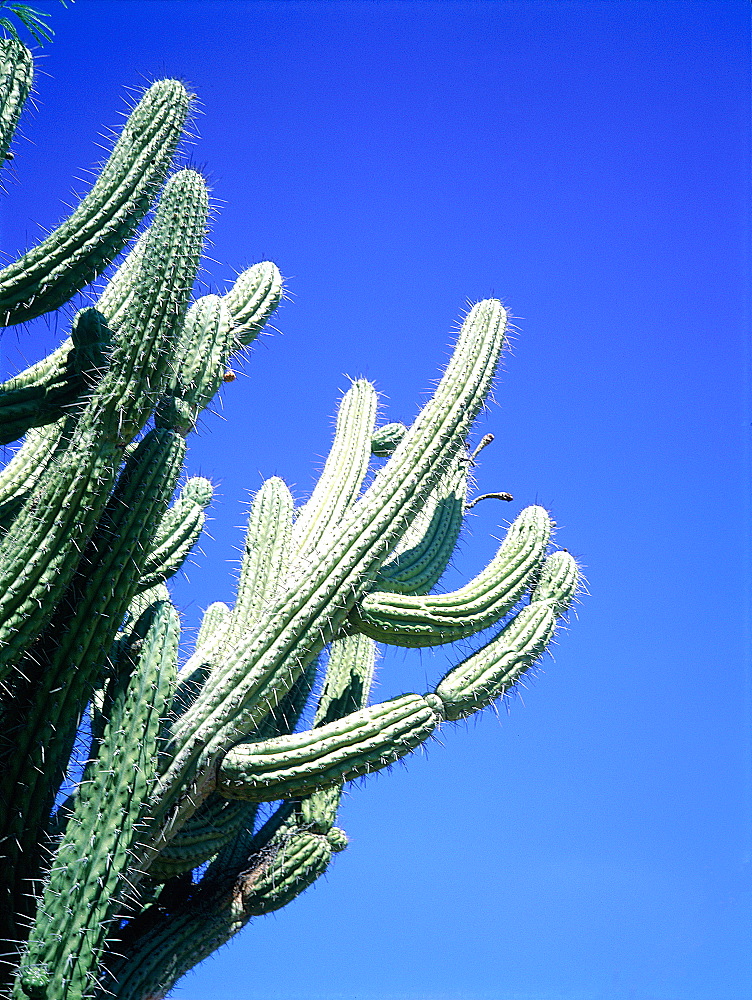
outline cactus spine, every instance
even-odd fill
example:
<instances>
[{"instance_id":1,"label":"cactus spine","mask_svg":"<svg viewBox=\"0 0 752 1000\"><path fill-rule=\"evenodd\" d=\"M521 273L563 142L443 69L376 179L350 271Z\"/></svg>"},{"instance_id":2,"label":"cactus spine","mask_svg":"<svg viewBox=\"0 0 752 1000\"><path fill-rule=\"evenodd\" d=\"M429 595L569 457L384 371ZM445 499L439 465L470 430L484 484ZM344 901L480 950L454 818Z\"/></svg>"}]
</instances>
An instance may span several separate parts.
<instances>
[{"instance_id":1,"label":"cactus spine","mask_svg":"<svg viewBox=\"0 0 752 1000\"><path fill-rule=\"evenodd\" d=\"M505 340L506 312L497 300L481 301L467 313L447 371L412 425L376 425L377 394L370 382L355 380L340 403L333 443L317 486L297 511L288 487L276 476L264 482L251 507L235 603L209 606L193 653L178 672L179 619L165 586L198 539L213 488L198 476L179 487L188 435L222 383L232 359L256 338L283 296L279 270L267 261L242 273L226 295L206 295L189 305L206 229L208 202L205 183L197 171L169 169L189 110L191 97L177 81L160 81L137 104L90 194L50 236L0 272L0 320L11 326L56 309L110 265L156 202L156 213L108 281L95 307L78 312L69 337L53 354L0 386L0 440L25 439L0 476L0 693L6 742L0 750L1 921L8 959L0 980L5 997L45 1000L144 999L165 996L183 972L224 943L253 917L284 906L318 878L348 841L335 819L343 783L385 767L411 752L441 726L490 705L540 658L578 588L577 566L568 552L549 552L553 522L540 506L521 511L487 568L452 594L435 592L458 540L473 461L466 438L491 388ZM497 633L426 693L407 693L381 704L368 702L378 642L422 648L464 639L493 626ZM20 42L0 41L0 149L7 149L31 83L32 59ZM75 740L90 744L82 777L65 798ZM311 729L300 724L315 689L320 690ZM258 821L259 802L279 803L265 822Z\"/></svg>"}]
</instances>

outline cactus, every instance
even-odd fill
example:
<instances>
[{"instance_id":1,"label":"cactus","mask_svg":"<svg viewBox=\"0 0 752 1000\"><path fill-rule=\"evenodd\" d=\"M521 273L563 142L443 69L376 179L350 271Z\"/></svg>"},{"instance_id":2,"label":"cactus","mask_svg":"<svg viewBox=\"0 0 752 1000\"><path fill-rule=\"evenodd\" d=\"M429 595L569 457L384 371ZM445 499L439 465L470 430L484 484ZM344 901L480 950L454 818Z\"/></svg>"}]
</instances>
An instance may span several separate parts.
<instances>
[{"instance_id":1,"label":"cactus","mask_svg":"<svg viewBox=\"0 0 752 1000\"><path fill-rule=\"evenodd\" d=\"M578 590L578 568L567 551L549 551L554 524L543 507L528 507L514 520L490 565L451 594L436 591L460 533L472 465L466 438L488 394L505 341L506 311L495 299L477 303L466 315L444 377L412 425L377 425L377 393L370 383L357 379L340 402L332 448L312 496L297 509L284 481L266 480L251 507L235 604L208 607L193 652L178 672L179 622L166 585L198 539L213 489L198 476L179 486L190 431L223 382L230 363L260 332L283 296L279 270L266 261L241 274L229 292L189 301L205 235L208 203L205 181L195 170L178 170L166 179L192 100L180 83L161 80L137 104L91 192L51 235L0 272L0 319L15 325L59 307L115 261L154 202L156 213L109 279L95 304L75 314L69 338L48 358L0 386L0 432L3 442L26 436L0 477L0 670L4 741L0 751L0 886L5 954L3 996L52 1000L114 997L129 1000L164 997L180 976L256 916L286 905L319 877L348 840L335 823L342 786L406 756L442 726L482 709L501 697L542 655ZM380 704L368 701L378 642L419 648L449 643L492 628L496 631L427 693L407 693ZM0 41L0 141L8 143L30 85L31 57L17 40ZM74 747L85 739L89 752L76 782ZM309 729L301 721L315 689L320 690ZM263 823L258 804L276 803Z\"/></svg>"}]
</instances>

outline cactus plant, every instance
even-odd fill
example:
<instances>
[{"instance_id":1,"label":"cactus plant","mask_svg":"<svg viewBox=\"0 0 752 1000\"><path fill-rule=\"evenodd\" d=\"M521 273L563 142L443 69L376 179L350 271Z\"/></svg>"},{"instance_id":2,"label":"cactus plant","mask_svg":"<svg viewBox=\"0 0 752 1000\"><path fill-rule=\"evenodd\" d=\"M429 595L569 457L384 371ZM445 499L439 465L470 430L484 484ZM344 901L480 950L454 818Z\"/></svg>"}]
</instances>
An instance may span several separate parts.
<instances>
[{"instance_id":1,"label":"cactus plant","mask_svg":"<svg viewBox=\"0 0 752 1000\"><path fill-rule=\"evenodd\" d=\"M226 941L253 917L282 907L315 881L348 840L335 821L343 785L403 758L444 725L489 706L540 658L578 589L578 568L567 551L549 551L553 522L543 507L528 507L514 520L494 559L472 581L450 594L436 591L459 536L474 458L467 449L467 436L490 389L505 340L506 312L498 300L481 301L468 311L443 379L412 425L377 425L377 394L369 381L356 380L340 402L332 448L311 498L297 509L283 480L266 480L251 507L235 604L208 607L192 656L177 670L180 624L166 585L198 538L213 488L196 476L178 491L188 434L224 379L230 359L253 341L281 300L282 282L275 264L261 263L240 275L229 292L189 301L205 235L208 204L205 182L193 169L168 172L192 100L180 83L161 80L137 104L91 192L50 236L0 272L0 314L6 326L55 310L104 270L126 246L157 197L157 210L93 305L75 314L69 338L50 357L0 386L0 428L7 442L26 435L0 477L0 668L4 739L0 772L0 886L6 957L3 989L8 997L65 1000L111 996L130 1000L163 997L183 973ZM466 639L490 628L493 634L426 693L407 693L378 705L368 700L378 642L418 648ZM32 60L17 39L0 42L2 125L6 149L31 81ZM74 744L88 740L87 762L77 782L69 770ZM300 721L316 687L320 690L310 729Z\"/></svg>"}]
</instances>

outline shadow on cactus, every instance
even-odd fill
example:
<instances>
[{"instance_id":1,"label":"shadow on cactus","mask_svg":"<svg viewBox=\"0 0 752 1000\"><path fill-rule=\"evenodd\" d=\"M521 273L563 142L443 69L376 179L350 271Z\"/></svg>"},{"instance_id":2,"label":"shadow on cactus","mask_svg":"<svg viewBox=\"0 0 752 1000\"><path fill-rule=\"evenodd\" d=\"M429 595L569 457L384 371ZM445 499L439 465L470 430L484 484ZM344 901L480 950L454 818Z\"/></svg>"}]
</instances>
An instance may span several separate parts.
<instances>
[{"instance_id":1,"label":"shadow on cactus","mask_svg":"<svg viewBox=\"0 0 752 1000\"><path fill-rule=\"evenodd\" d=\"M341 400L331 452L310 499L297 509L282 479L265 481L252 504L235 605L211 604L205 615L194 653L178 672L179 619L165 585L197 541L213 488L204 478L189 478L178 495L188 433L223 381L229 361L255 338L279 303L283 287L275 264L262 263L241 274L230 291L189 302L206 232L208 201L204 179L192 169L167 174L190 108L190 97L179 82L160 81L136 105L90 193L55 231L0 272L0 313L6 326L21 323L60 307L107 268L156 202L153 220L135 241L94 307L79 311L61 348L1 386L0 429L5 443L26 436L0 476L0 671L4 719L0 784L3 863L0 867L6 996L58 1000L111 996L136 1000L164 996L182 974L234 935L250 918L283 907L316 880L348 840L335 821L343 784L402 759L445 724L468 716L497 700L543 654L578 587L578 571L569 553L549 550L553 522L542 507L528 507L515 519L490 565L452 594L435 592L461 532L472 462L465 440L490 389L505 338L506 313L497 300L480 301L466 315L451 359L433 396L411 426L376 426L377 398L372 384L357 380ZM377 643L423 648L467 638L496 626L492 639L449 671L433 690L368 704ZM20 42L0 42L3 149L8 146L31 82L32 60ZM83 777L67 800L60 795L75 742L85 735L90 744ZM311 729L298 726L317 677L323 678Z\"/></svg>"}]
</instances>

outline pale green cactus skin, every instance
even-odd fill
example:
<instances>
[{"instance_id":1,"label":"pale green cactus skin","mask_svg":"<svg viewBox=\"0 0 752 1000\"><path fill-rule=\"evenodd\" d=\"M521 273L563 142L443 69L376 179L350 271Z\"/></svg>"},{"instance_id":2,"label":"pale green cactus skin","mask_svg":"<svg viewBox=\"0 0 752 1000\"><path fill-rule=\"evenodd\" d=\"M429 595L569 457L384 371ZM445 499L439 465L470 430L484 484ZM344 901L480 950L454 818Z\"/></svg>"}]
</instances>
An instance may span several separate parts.
<instances>
[{"instance_id":1,"label":"pale green cactus skin","mask_svg":"<svg viewBox=\"0 0 752 1000\"><path fill-rule=\"evenodd\" d=\"M283 297L280 272L268 261L243 272L228 292L189 302L206 232L208 200L204 179L194 170L168 172L190 108L190 97L177 81L160 81L138 102L90 194L50 236L0 272L0 318L10 326L56 309L115 261L151 206L155 213L91 307L76 314L70 336L53 354L0 386L0 442L24 439L0 476L0 693L6 741L0 749L0 917L7 959L0 996L41 1000L150 1000L167 995L179 977L256 917L286 905L316 880L348 842L335 820L343 785L402 759L446 724L491 705L540 659L577 592L579 573L571 554L551 550L553 520L537 505L519 513L487 568L451 594L436 592L461 532L473 464L466 440L490 390L505 341L506 311L495 299L475 304L464 319L452 358L434 394L413 423L376 426L378 397L371 383L357 379L340 402L332 447L312 496L298 508L282 479L270 477L254 496L234 604L208 607L192 654L178 671L180 624L166 585L199 539L213 487L200 476L182 482L187 438L240 355L261 331ZM497 632L429 691L369 702L378 642L418 648L465 640L491 627ZM0 42L0 151L7 150L32 81L32 57L18 42ZM86 738L90 747L81 779L69 773L74 746ZM258 803L278 803L260 823Z\"/></svg>"}]
</instances>

